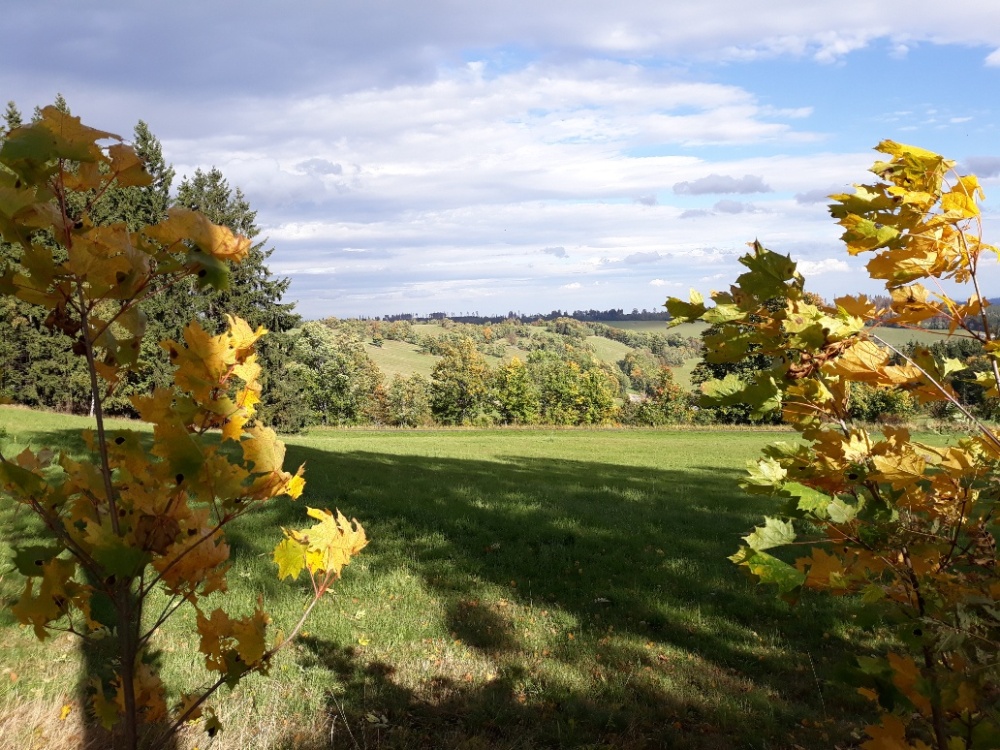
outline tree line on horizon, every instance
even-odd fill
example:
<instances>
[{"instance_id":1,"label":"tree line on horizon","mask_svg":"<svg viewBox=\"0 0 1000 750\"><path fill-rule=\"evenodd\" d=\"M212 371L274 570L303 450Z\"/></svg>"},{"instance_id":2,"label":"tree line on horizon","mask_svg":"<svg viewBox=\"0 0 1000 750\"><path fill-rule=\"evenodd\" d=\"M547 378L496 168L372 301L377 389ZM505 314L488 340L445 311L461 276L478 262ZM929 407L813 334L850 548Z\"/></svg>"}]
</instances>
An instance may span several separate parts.
<instances>
[{"instance_id":1,"label":"tree line on horizon","mask_svg":"<svg viewBox=\"0 0 1000 750\"><path fill-rule=\"evenodd\" d=\"M161 144L141 120L134 128L133 146L153 180L147 187L114 187L102 197L92 218L101 224L123 221L133 228L160 221L172 205L201 210L210 220L254 240L248 260L234 268L230 289L196 293L192 281L167 288L143 304L149 328L139 355L140 367L106 405L110 413L135 417L130 397L170 383L173 368L166 350L152 342L182 339L183 326L193 313L212 334L221 330L229 313L269 330L258 349L264 370L262 420L291 433L315 425L378 425L404 427L439 425L658 425L688 423L753 423L750 409L740 404L702 408L698 394L706 384L732 377L746 377L770 365L765 358L750 358L737 366L700 360L692 376L692 392L676 383L670 369L701 355L701 341L671 334L633 331L607 325L616 321L669 319L667 311L579 310L526 316L512 311L505 317L435 313L427 318L446 329L441 336L418 335L412 324L422 320L407 313L371 319L304 321L284 299L290 280L273 276L266 263L274 249L266 245L246 196L216 168L183 177L175 189L175 172L163 157ZM68 355L57 339L73 332L61 331L41 307L7 297L0 306L0 395L21 404L83 414L91 408L88 377L78 358ZM387 378L365 351L365 343L377 345L385 339L409 342L438 359L429 378L416 374ZM988 366L988 359L975 342L956 339L940 345L938 355L961 358L971 368L955 376L953 386L988 418L996 408L975 383L974 373ZM855 387L852 410L859 420L908 419L921 409L907 394L859 386ZM601 361L586 341L587 336L601 336L630 346L631 351L616 362ZM23 124L23 117L12 101L4 113L4 133ZM19 247L0 243L0 266L22 261ZM67 113L70 107L60 95L54 105ZM519 356L507 357L505 348L517 345Z\"/></svg>"}]
</instances>

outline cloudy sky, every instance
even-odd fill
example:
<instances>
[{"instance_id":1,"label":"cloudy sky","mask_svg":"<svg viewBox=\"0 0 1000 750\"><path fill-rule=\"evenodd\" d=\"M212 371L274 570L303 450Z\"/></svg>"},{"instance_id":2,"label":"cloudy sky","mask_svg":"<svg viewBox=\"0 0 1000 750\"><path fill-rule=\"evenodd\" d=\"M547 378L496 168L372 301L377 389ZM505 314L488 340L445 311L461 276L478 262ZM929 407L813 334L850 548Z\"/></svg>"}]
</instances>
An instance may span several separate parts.
<instances>
[{"instance_id":1,"label":"cloudy sky","mask_svg":"<svg viewBox=\"0 0 1000 750\"><path fill-rule=\"evenodd\" d=\"M307 318L435 311L495 313L602 308L659 308L666 296L725 287L738 271L737 258L753 238L795 259L820 294L877 290L837 243L839 232L826 213L826 195L867 179L873 146L885 137L939 151L986 179L987 239L1000 240L1000 4L991 0L909 0L906 4L853 0L570 1L346 0L132 2L32 0L4 8L6 34L0 49L0 93L27 113L61 93L85 123L129 136L138 119L147 121L180 177L214 165L245 192L272 247L271 270L292 279L291 295ZM1000 295L1000 273L990 273L988 293Z\"/></svg>"}]
</instances>

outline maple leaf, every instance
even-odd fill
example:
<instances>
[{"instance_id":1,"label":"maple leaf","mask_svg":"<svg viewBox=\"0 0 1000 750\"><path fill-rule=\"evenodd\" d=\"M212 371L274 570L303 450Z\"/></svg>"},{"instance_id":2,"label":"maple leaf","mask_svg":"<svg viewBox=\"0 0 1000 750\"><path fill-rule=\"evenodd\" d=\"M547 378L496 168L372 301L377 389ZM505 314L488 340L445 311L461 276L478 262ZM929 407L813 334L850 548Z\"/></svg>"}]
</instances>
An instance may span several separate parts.
<instances>
[{"instance_id":1,"label":"maple leaf","mask_svg":"<svg viewBox=\"0 0 1000 750\"><path fill-rule=\"evenodd\" d=\"M790 521L784 521L774 518L766 518L764 526L755 528L754 532L743 538L752 550L759 551L791 543L795 540L796 534L793 525Z\"/></svg>"},{"instance_id":2,"label":"maple leaf","mask_svg":"<svg viewBox=\"0 0 1000 750\"><path fill-rule=\"evenodd\" d=\"M885 714L882 718L881 725L872 725L865 728L871 739L861 744L862 750L932 750L929 746L918 740L912 745L906 740L905 727L900 719L890 714Z\"/></svg>"},{"instance_id":3,"label":"maple leaf","mask_svg":"<svg viewBox=\"0 0 1000 750\"><path fill-rule=\"evenodd\" d=\"M253 615L232 622L232 636L236 642L236 649L244 663L248 666L257 666L266 652L266 628L270 621L268 616L262 609L257 609Z\"/></svg>"},{"instance_id":4,"label":"maple leaf","mask_svg":"<svg viewBox=\"0 0 1000 750\"><path fill-rule=\"evenodd\" d=\"M836 556L828 554L820 548L814 548L811 552L811 556L797 559L795 565L798 570L806 573L804 585L812 589L831 590L846 592L849 588L842 560Z\"/></svg>"},{"instance_id":5,"label":"maple leaf","mask_svg":"<svg viewBox=\"0 0 1000 750\"><path fill-rule=\"evenodd\" d=\"M278 440L275 432L270 428L256 424L247 430L248 436L241 443L244 460L252 464L254 473L261 474L267 474L282 470L285 452L284 444Z\"/></svg>"},{"instance_id":6,"label":"maple leaf","mask_svg":"<svg viewBox=\"0 0 1000 750\"><path fill-rule=\"evenodd\" d=\"M359 553L368 543L364 530L355 519L349 520L338 510L335 514L329 510L307 508L308 515L321 522L303 531L285 530L288 545L279 544L281 561L279 567L284 563L286 571L295 570L303 556L305 566L313 576L331 572L336 578L340 575L342 568L350 562L351 557ZM299 560L294 560L292 543L300 547ZM279 549L275 549L275 555L279 557ZM299 567L294 576L298 575Z\"/></svg>"},{"instance_id":7,"label":"maple leaf","mask_svg":"<svg viewBox=\"0 0 1000 750\"><path fill-rule=\"evenodd\" d=\"M273 559L278 567L278 580L286 578L296 579L306 565L306 553L309 547L290 537L286 537L274 548Z\"/></svg>"}]
</instances>

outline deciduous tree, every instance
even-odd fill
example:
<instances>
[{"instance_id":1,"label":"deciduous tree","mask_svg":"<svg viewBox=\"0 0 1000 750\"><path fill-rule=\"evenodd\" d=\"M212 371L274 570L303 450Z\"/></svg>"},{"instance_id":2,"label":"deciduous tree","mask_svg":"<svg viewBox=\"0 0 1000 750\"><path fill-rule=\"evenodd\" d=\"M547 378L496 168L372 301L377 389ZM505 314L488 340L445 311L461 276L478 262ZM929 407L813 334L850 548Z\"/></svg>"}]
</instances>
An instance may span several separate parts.
<instances>
[{"instance_id":1,"label":"deciduous tree","mask_svg":"<svg viewBox=\"0 0 1000 750\"><path fill-rule=\"evenodd\" d=\"M771 445L744 483L748 490L780 499L782 511L749 534L733 560L792 599L804 588L836 595L860 595L895 634L886 654L859 659L861 692L883 707L882 724L869 727L865 750L973 750L1000 747L1000 566L997 559L998 503L1000 496L1000 436L962 404L947 378L965 365L922 348L904 356L879 337L877 325L915 326L937 316L949 320L949 333L962 332L983 342L991 367L977 378L993 397L1000 393L999 343L985 313L987 303L979 290L980 264L998 253L981 238L978 179L955 172L954 163L925 150L885 140L877 149L887 156L871 168L878 180L836 197L831 208L850 254L874 253L866 267L871 277L884 282L892 303L881 309L864 296L844 296L828 306L808 297L794 262L757 244L741 261L747 268L728 292L714 294L711 309L697 293L689 301L667 300L675 319L701 319L719 327L721 335L706 344L718 362L738 362L749 354L770 357L770 365L750 381L724 380L715 395L745 401L761 413L778 411L799 430L802 440ZM887 426L875 433L849 421L853 386L857 383L903 391L923 403L950 403L975 425L973 433L946 446L917 441L906 428ZM922 282L948 280L969 287L967 301L925 287ZM790 544L799 551L793 564L772 553Z\"/></svg>"}]
</instances>

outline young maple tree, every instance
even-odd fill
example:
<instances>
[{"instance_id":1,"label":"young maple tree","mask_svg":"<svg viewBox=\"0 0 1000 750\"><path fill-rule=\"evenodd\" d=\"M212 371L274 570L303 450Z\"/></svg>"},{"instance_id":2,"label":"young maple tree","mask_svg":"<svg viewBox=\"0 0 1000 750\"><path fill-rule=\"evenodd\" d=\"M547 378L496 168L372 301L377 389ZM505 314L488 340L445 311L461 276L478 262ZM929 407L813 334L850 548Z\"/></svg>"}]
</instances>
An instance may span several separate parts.
<instances>
[{"instance_id":1,"label":"young maple tree","mask_svg":"<svg viewBox=\"0 0 1000 750\"><path fill-rule=\"evenodd\" d=\"M90 213L110 186L143 186L151 181L135 151L115 135L90 128L56 107L47 107L33 124L9 130L0 152L0 237L20 250L19 261L0 270L0 292L48 308L47 326L63 333L66 346L86 361L96 426L82 435L91 457L83 461L45 449L0 457L0 491L36 514L51 537L49 544L15 547L15 565L27 581L12 613L43 641L54 631L67 631L87 640L111 637L116 652L111 676L93 679L91 699L94 716L109 727L121 722L125 746L136 748L142 724L158 725L161 743L186 722L203 717L210 732L220 723L204 702L223 685L233 688L249 672L266 672L275 653L297 635L310 611L367 541L362 527L339 513L308 509L317 524L307 531L288 530L273 554L280 577L297 578L304 568L312 579L314 596L289 637L267 643L268 616L259 600L254 613L238 619L219 607L208 613L203 597L225 590L230 556L223 529L234 520L276 497L299 498L304 488L303 467L293 474L283 470L284 447L273 431L254 420L262 373L252 349L265 331L230 317L227 331L211 336L195 320L185 328L182 341L162 341L175 367L172 386L130 399L143 420L153 425L153 433L105 426L103 405L137 362L146 322L140 303L150 295L194 275L200 287L227 288L229 262L238 262L249 252L250 240L214 224L198 211L174 207L161 222L136 228L120 223L95 226ZM150 640L167 619L185 605L194 609L199 647L214 678L170 707L150 653ZM153 593L166 594L166 604L157 612L146 611Z\"/></svg>"},{"instance_id":2,"label":"young maple tree","mask_svg":"<svg viewBox=\"0 0 1000 750\"><path fill-rule=\"evenodd\" d=\"M860 658L860 691L882 707L881 724L867 727L866 750L971 750L1000 747L1000 567L997 560L997 506L1000 495L1000 434L971 414L948 383L949 375L964 366L957 360L942 360L920 347L907 357L878 337L878 325L914 326L939 315L949 320L948 336L964 335L981 341L991 359L991 371L976 376L993 397L1000 396L1000 340L984 312L988 304L979 289L980 262L998 251L982 241L979 202L983 194L975 176L955 174L953 162L928 151L885 140L876 149L890 157L871 168L879 181L833 197L831 212L845 230L843 237L849 254L876 253L867 266L870 277L884 281L892 303L882 310L864 296L838 298L832 306L810 298L792 260L754 243L752 252L740 260L748 269L727 292L712 293L712 308L694 291L689 302L671 298L666 305L676 321L701 319L721 332L706 343L708 362L737 362L751 354L769 357L771 365L745 380L734 374L712 384L705 395L715 404L747 403L757 415L777 411L800 432L802 441L772 444L749 472L745 489L782 500L779 513L752 532L732 560L792 599L804 588L836 595L860 595L895 633L894 644L882 658ZM973 433L944 448L916 441L906 428L886 426L874 433L849 420L852 389L858 385L907 391L922 403L949 401L967 417ZM947 280L972 287L967 302L928 288L921 282ZM771 553L792 544L812 547L792 565Z\"/></svg>"}]
</instances>

